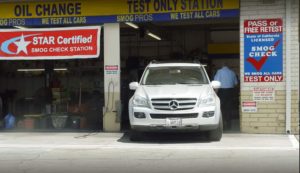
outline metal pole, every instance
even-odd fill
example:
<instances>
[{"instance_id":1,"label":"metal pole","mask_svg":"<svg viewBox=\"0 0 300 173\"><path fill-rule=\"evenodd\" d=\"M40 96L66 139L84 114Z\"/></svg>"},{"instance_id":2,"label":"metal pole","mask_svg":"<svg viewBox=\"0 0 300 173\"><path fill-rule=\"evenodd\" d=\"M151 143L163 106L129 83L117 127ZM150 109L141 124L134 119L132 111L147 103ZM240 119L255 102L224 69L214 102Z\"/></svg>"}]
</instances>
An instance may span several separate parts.
<instances>
[{"instance_id":1,"label":"metal pole","mask_svg":"<svg viewBox=\"0 0 300 173\"><path fill-rule=\"evenodd\" d=\"M291 97L291 24L292 20L291 22L292 1L290 0L286 0L286 28L286 58L285 56L286 64L286 132L287 134L291 133L291 106L292 102Z\"/></svg>"}]
</instances>

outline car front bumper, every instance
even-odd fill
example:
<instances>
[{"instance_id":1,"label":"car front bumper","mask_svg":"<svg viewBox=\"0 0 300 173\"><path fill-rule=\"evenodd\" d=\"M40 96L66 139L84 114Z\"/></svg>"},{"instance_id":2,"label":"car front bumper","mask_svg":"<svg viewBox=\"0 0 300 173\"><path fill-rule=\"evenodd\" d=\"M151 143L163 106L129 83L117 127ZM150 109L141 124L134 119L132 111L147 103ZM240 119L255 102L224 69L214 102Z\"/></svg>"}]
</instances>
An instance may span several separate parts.
<instances>
[{"instance_id":1,"label":"car front bumper","mask_svg":"<svg viewBox=\"0 0 300 173\"><path fill-rule=\"evenodd\" d=\"M131 127L132 129L140 131L205 131L217 129L219 125L221 113L219 107L215 106L209 106L203 107L195 108L191 110L173 111L165 111L142 107L135 107L129 108L129 116ZM144 113L145 118L136 118L133 114L138 112L139 113ZM214 112L212 117L203 117L208 112ZM170 121L178 121L174 124L170 123ZM160 115L159 118L152 116L154 115ZM195 116L187 116L185 115L197 115ZM162 116L167 115L166 118Z\"/></svg>"}]
</instances>

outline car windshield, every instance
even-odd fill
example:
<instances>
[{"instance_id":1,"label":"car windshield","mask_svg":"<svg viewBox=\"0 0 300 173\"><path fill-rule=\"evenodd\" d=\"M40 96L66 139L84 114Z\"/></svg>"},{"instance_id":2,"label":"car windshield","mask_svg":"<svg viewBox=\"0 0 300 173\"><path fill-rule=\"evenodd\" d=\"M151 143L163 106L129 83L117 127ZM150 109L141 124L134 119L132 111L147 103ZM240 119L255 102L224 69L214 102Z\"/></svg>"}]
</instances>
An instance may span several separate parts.
<instances>
[{"instance_id":1,"label":"car windshield","mask_svg":"<svg viewBox=\"0 0 300 173\"><path fill-rule=\"evenodd\" d=\"M185 67L179 66L181 67L152 67L147 69L143 77L142 82L141 80L142 85L166 85L185 84L191 84L195 85L208 84L208 80L203 69L200 67L195 67L191 66Z\"/></svg>"}]
</instances>

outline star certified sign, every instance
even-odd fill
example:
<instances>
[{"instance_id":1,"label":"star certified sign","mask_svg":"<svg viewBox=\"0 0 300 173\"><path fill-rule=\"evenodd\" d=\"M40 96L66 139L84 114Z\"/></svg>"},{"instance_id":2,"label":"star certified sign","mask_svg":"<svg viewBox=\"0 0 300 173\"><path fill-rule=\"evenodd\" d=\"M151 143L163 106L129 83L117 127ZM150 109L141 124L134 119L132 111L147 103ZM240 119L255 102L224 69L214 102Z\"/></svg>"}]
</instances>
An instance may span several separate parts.
<instances>
[{"instance_id":1,"label":"star certified sign","mask_svg":"<svg viewBox=\"0 0 300 173\"><path fill-rule=\"evenodd\" d=\"M0 60L21 60L54 59L66 59L89 58L98 58L100 53L100 27L95 26L91 27L74 27L62 28L40 29L28 29L0 30Z\"/></svg>"},{"instance_id":2,"label":"star certified sign","mask_svg":"<svg viewBox=\"0 0 300 173\"><path fill-rule=\"evenodd\" d=\"M170 100L169 106L171 110L177 110L179 106L179 104L177 100L172 100L171 102Z\"/></svg>"},{"instance_id":3,"label":"star certified sign","mask_svg":"<svg viewBox=\"0 0 300 173\"><path fill-rule=\"evenodd\" d=\"M27 47L31 42L32 41L25 41L25 38L32 36L39 35L39 34L24 35L22 34L21 36L12 38L3 42L1 46L1 51L7 54L12 55L17 55L23 52L27 55L28 54ZM11 51L11 49L13 49L11 44L14 44L16 46L16 50L15 51Z\"/></svg>"},{"instance_id":4,"label":"star certified sign","mask_svg":"<svg viewBox=\"0 0 300 173\"><path fill-rule=\"evenodd\" d=\"M22 50L25 54L29 54L27 52L27 46L32 42L30 41L25 41L24 38L23 33L20 40L21 41L17 41L13 43L16 45L17 45L17 53L15 54L19 54Z\"/></svg>"}]
</instances>

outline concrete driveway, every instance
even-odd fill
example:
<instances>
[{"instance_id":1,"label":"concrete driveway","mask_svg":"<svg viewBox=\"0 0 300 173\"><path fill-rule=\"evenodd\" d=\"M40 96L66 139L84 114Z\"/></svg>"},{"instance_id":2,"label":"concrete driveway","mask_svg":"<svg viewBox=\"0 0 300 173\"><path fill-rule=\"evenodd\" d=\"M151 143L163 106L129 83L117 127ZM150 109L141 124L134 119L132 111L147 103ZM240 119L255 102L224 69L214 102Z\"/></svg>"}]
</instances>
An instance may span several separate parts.
<instances>
[{"instance_id":1,"label":"concrete driveway","mask_svg":"<svg viewBox=\"0 0 300 173\"><path fill-rule=\"evenodd\" d=\"M162 134L164 135L151 134L142 142L133 143L128 140L127 134L119 133L0 133L0 172L7 173L11 172L34 173L48 172L77 173L91 172L104 173L109 172L170 172L174 173L179 172L194 172L200 173L204 172L241 173L261 173L299 173L299 144L296 138L292 135L273 135L241 134L237 133L231 134L225 134L220 142L210 142L198 135L192 134L186 135Z\"/></svg>"}]
</instances>

